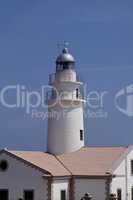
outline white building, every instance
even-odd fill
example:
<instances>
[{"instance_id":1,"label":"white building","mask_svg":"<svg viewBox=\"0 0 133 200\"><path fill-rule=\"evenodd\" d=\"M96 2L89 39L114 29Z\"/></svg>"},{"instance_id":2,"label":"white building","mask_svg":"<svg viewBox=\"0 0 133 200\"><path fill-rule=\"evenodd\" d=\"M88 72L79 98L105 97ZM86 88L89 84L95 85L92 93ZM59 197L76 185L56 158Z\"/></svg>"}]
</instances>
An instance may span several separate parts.
<instances>
[{"instance_id":1,"label":"white building","mask_svg":"<svg viewBox=\"0 0 133 200\"><path fill-rule=\"evenodd\" d=\"M84 136L83 113L84 100L82 92L82 86L84 84L80 82L75 71L75 61L72 55L69 54L68 50L64 47L62 54L56 59L56 72L54 75L50 75L50 83L53 87L50 96L48 96L49 113L48 128L48 152L24 151L10 151L6 149L0 151L0 200L16 200L20 199L29 200L80 200L83 195L88 192L92 194L94 200L102 200L109 199L109 193L116 193L118 197L118 200L133 200L133 146L125 147L84 147ZM60 114L57 120L52 113Z\"/></svg>"}]
</instances>

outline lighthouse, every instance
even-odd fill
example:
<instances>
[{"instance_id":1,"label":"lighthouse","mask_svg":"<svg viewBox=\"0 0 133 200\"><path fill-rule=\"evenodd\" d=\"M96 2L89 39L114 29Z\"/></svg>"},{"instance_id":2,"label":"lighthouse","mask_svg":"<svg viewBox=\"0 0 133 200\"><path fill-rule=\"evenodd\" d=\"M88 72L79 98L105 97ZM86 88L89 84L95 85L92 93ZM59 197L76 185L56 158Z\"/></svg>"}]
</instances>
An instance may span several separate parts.
<instances>
[{"instance_id":1,"label":"lighthouse","mask_svg":"<svg viewBox=\"0 0 133 200\"><path fill-rule=\"evenodd\" d=\"M51 88L50 94L48 96L48 111L49 115L48 120L48 152L55 155L73 152L79 149L84 146L84 123L83 116L84 102L84 98L82 93L83 89L83 83L79 79L77 75L76 68L75 64L76 64L74 57L69 53L68 48L64 48L61 53L56 60L56 71L54 74L50 74L49 80L49 84Z\"/></svg>"}]
</instances>

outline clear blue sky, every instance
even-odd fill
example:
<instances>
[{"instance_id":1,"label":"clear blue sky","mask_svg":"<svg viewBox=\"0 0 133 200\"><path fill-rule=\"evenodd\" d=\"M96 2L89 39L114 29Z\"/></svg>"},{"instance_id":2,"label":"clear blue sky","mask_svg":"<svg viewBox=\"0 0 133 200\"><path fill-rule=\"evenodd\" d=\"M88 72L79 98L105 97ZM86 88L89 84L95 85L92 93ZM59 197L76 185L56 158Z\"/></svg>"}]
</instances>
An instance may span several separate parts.
<instances>
[{"instance_id":1,"label":"clear blue sky","mask_svg":"<svg viewBox=\"0 0 133 200\"><path fill-rule=\"evenodd\" d=\"M116 109L113 102L114 96L120 89L133 83L133 0L89 0L38 0L5 0L0 2L0 90L7 85L23 84L32 90L38 90L42 84L47 84L49 73L54 72L55 66L54 62L58 52L57 44L65 40L69 41L72 54L75 55L77 62L77 69L83 81L87 83L88 91L96 90L99 91L108 91L108 95L104 102L104 108L108 113L108 118L85 119L86 133L86 145L124 145L133 144L133 117L129 117L123 114ZM7 109L0 105L0 148L6 147L10 149L27 149L42 150L46 148L46 121L31 118L31 116L26 114L24 109ZM9 94L9 99L13 98Z\"/></svg>"}]
</instances>

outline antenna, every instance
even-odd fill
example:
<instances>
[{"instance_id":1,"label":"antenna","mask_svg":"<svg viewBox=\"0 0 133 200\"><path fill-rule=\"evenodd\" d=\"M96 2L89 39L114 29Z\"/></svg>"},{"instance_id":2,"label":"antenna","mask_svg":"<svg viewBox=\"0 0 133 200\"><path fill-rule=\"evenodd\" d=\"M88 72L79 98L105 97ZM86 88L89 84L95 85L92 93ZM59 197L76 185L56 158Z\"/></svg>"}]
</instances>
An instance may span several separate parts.
<instances>
[{"instance_id":1,"label":"antenna","mask_svg":"<svg viewBox=\"0 0 133 200\"><path fill-rule=\"evenodd\" d=\"M61 43L57 43L57 54L59 54L60 53Z\"/></svg>"},{"instance_id":2,"label":"antenna","mask_svg":"<svg viewBox=\"0 0 133 200\"><path fill-rule=\"evenodd\" d=\"M67 48L69 46L69 42L65 41L62 43L57 43L57 50L58 52L56 53L60 53L62 49L60 48Z\"/></svg>"},{"instance_id":3,"label":"antenna","mask_svg":"<svg viewBox=\"0 0 133 200\"><path fill-rule=\"evenodd\" d=\"M65 48L69 46L69 42L65 41L64 42L64 46Z\"/></svg>"}]
</instances>

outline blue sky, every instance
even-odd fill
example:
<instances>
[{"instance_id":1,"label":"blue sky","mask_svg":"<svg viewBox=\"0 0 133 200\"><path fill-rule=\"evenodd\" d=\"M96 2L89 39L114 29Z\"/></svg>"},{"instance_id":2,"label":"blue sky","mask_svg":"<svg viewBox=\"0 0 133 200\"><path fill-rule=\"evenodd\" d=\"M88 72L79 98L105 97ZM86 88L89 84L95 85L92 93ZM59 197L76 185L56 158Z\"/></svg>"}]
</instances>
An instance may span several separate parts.
<instances>
[{"instance_id":1,"label":"blue sky","mask_svg":"<svg viewBox=\"0 0 133 200\"><path fill-rule=\"evenodd\" d=\"M108 114L108 118L89 118L85 119L86 137L86 145L127 145L133 143L133 117L126 116L116 109L114 105L114 96L119 90L129 85L133 84L133 58L132 54L133 50L133 0L82 0L67 1L61 0L54 1L50 0L25 0L21 1L15 0L5 0L0 2L0 90L8 85L24 85L31 90L39 90L42 84L48 83L48 74L55 71L55 59L59 51L57 47L57 43L62 43L64 40L69 42L69 47L77 62L76 67L82 79L87 85L87 91L98 91L99 93L103 91L109 91L104 102L104 109ZM10 149L24 149L41 150L46 149L46 133L47 131L46 120L32 119L31 116L26 114L24 109L8 109L0 105L0 148L6 147ZM12 100L12 95L9 95L8 99ZM126 96L124 101L126 104Z\"/></svg>"}]
</instances>

